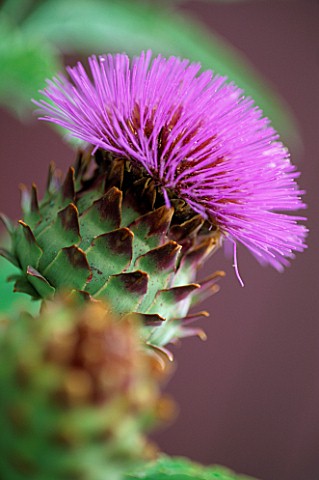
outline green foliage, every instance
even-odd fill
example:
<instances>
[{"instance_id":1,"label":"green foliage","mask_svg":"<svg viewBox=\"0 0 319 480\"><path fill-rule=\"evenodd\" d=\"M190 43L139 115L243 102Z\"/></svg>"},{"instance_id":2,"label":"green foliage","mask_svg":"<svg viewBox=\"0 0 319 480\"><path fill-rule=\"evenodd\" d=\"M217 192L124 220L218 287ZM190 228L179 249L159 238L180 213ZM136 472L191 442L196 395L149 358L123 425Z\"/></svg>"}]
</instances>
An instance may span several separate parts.
<instances>
[{"instance_id":1,"label":"green foliage","mask_svg":"<svg viewBox=\"0 0 319 480\"><path fill-rule=\"evenodd\" d=\"M147 464L142 471L135 472L126 476L126 480L254 480L250 477L236 474L230 470L224 467L214 465L214 466L205 467L199 464L190 461L184 458L171 458L167 456L161 456L157 461Z\"/></svg>"},{"instance_id":2,"label":"green foliage","mask_svg":"<svg viewBox=\"0 0 319 480\"><path fill-rule=\"evenodd\" d=\"M6 17L0 14L0 62L1 66L0 89L0 95L1 103L21 116L30 108L30 100L43 85L44 78L53 76L60 67L56 50L53 45L43 39L39 41L36 36L24 34L10 24Z\"/></svg>"},{"instance_id":3,"label":"green foliage","mask_svg":"<svg viewBox=\"0 0 319 480\"><path fill-rule=\"evenodd\" d=\"M294 122L287 106L268 86L243 55L215 34L208 32L203 25L197 23L173 8L173 2L152 2L140 0L62 0L48 0L40 2L27 2L28 6L22 15L15 0L8 0L3 9L13 22L18 22L17 31L8 33L5 41L8 59L4 56L6 68L1 77L7 78L6 88L0 89L0 100L8 106L20 111L25 108L27 99L35 96L38 89L57 67L57 63L54 53L55 47L64 53L81 54L104 53L110 51L125 51L129 54L135 54L149 48L164 55L173 54L188 58L193 61L200 61L205 69L211 69L230 78L254 98L256 102L272 120L275 126L286 140L296 143L299 137ZM2 37L8 30L0 26ZM16 39L19 35L18 48ZM11 93L7 94L10 85Z\"/></svg>"},{"instance_id":4,"label":"green foliage","mask_svg":"<svg viewBox=\"0 0 319 480\"><path fill-rule=\"evenodd\" d=\"M4 313L8 313L12 310L13 306L22 310L27 311L31 313L37 313L39 309L39 302L31 300L29 296L23 293L14 292L12 283L7 282L7 278L11 276L19 274L19 269L10 263L0 256L0 314Z\"/></svg>"}]
</instances>

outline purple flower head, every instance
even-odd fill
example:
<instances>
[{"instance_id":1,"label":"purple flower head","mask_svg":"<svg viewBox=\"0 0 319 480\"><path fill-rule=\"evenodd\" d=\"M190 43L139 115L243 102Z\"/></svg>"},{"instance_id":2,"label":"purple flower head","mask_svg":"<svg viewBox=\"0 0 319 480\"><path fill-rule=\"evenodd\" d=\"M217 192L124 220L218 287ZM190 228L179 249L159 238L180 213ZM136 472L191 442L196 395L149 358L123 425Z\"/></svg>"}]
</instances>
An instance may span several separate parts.
<instances>
[{"instance_id":1,"label":"purple flower head","mask_svg":"<svg viewBox=\"0 0 319 480\"><path fill-rule=\"evenodd\" d=\"M296 222L304 218L283 213L306 207L300 199L301 192L295 180L299 175L290 161L288 151L278 140L278 135L250 98L246 98L238 87L210 71L199 73L201 65L174 57L166 59L159 56L153 59L150 51L130 60L125 54L109 55L89 58L89 75L80 62L73 68L67 68L69 79L62 76L53 79L42 93L49 101L34 102L41 108L42 119L55 123L69 130L70 134L95 146L128 158L145 169L162 189L168 206L170 192L187 201L192 208L219 228L223 235L232 241L244 244L264 263L269 263L279 270L294 256L293 251L303 251L306 228Z\"/></svg>"}]
</instances>

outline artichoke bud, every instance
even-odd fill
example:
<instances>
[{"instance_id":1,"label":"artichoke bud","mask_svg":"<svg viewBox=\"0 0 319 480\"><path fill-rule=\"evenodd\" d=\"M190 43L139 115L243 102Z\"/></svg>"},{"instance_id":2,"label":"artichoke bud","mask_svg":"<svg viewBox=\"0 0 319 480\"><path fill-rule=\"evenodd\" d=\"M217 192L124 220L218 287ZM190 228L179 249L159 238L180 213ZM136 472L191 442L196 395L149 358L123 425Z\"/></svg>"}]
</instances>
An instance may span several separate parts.
<instances>
[{"instance_id":1,"label":"artichoke bud","mask_svg":"<svg viewBox=\"0 0 319 480\"><path fill-rule=\"evenodd\" d=\"M200 330L187 327L189 307L217 289L216 281L224 272L217 272L202 282L196 282L196 273L201 263L219 247L221 235L219 228L192 210L188 204L173 192L169 192L169 208L161 189L144 169L126 158L117 158L105 151L99 150L92 156L90 151L79 152L75 167L70 168L64 180L50 167L46 193L42 201L38 200L37 190L34 184L30 193L24 188L22 192L23 218L15 228L8 219L1 216L11 235L12 243L11 251L1 250L2 255L18 267L21 273L14 277L16 291L24 292L36 299L51 299L61 290L76 290L96 299L106 300L118 314L138 313L144 320L143 337L147 343L160 347L181 337L196 334L203 335Z\"/></svg>"},{"instance_id":2,"label":"artichoke bud","mask_svg":"<svg viewBox=\"0 0 319 480\"><path fill-rule=\"evenodd\" d=\"M0 464L1 478L5 480L17 480L29 478L33 480L79 479L96 480L121 478L121 473L127 469L135 466L152 448L144 436L145 431L171 412L170 402L159 395L159 376L156 361L141 346L137 319L128 316L120 318L114 315L104 303L95 301L82 303L70 298L47 303L38 317L34 318L27 314L21 314L19 318L1 321L0 330L0 343L1 347L0 378L1 383L0 400L1 423L0 446Z\"/></svg>"}]
</instances>

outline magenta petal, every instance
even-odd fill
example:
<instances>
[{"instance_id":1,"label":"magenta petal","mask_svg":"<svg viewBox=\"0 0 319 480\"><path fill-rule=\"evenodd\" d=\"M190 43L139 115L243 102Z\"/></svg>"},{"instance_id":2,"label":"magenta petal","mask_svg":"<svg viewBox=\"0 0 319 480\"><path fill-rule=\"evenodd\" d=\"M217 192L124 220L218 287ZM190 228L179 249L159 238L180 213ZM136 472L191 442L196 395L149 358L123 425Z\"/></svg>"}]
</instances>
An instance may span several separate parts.
<instances>
[{"instance_id":1,"label":"magenta petal","mask_svg":"<svg viewBox=\"0 0 319 480\"><path fill-rule=\"evenodd\" d=\"M41 92L46 99L35 102L40 108L42 119L58 124L69 130L70 134L97 147L131 159L143 167L162 187L169 205L168 190L173 190L176 195L186 200L194 210L218 225L224 236L246 245L262 263L269 263L279 270L288 263L286 259L294 257L294 252L304 250L307 229L296 222L304 218L284 213L306 207L300 198L302 193L295 180L298 174L290 161L288 151L278 139L278 135L250 98L246 98L238 87L209 71L200 74L200 65L174 57L166 59L159 56L153 59L149 51L130 61L125 54L109 55L89 58L89 75L79 62L76 67L68 68L69 79L61 76L47 82L47 88Z\"/></svg>"}]
</instances>

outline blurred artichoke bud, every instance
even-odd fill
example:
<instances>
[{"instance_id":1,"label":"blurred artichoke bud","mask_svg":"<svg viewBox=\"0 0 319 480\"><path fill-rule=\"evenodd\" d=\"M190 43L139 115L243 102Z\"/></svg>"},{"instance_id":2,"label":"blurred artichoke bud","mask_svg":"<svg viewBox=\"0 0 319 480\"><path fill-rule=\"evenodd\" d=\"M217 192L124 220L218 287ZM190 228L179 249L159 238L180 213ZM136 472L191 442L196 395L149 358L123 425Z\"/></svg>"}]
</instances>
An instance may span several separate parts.
<instances>
[{"instance_id":1,"label":"blurred artichoke bud","mask_svg":"<svg viewBox=\"0 0 319 480\"><path fill-rule=\"evenodd\" d=\"M144 437L144 433L165 415L169 416L171 404L159 395L159 377L155 356L149 356L141 345L137 317L118 318L101 302L80 302L72 298L47 303L38 317L22 314L17 319L3 319L0 326L0 380L1 384L0 397L1 426L0 441L0 475L2 480L72 480L76 479L95 480L115 480L121 478L121 473L134 465L154 450Z\"/></svg>"}]
</instances>

